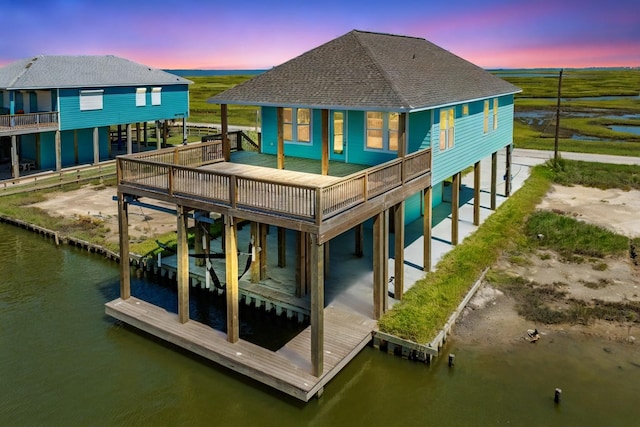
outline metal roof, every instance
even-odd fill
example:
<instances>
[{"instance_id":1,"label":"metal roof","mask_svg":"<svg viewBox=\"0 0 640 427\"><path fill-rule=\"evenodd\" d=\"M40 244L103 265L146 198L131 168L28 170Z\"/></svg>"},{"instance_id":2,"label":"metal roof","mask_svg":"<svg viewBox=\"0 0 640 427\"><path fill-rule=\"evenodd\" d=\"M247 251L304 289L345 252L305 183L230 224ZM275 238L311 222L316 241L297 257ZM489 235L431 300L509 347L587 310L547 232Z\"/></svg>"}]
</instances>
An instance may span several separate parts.
<instances>
[{"instance_id":1,"label":"metal roof","mask_svg":"<svg viewBox=\"0 0 640 427\"><path fill-rule=\"evenodd\" d=\"M409 111L430 108L520 92L519 88L501 79L481 68L422 38L353 30L345 35L328 42L209 99L209 103L274 106L291 106L319 108L403 111Z\"/></svg>"},{"instance_id":2,"label":"metal roof","mask_svg":"<svg viewBox=\"0 0 640 427\"><path fill-rule=\"evenodd\" d=\"M0 88L16 90L21 89L40 89L90 87L191 84L191 81L164 71L146 66L126 59L111 55L99 56L41 56L20 60L0 68Z\"/></svg>"}]
</instances>

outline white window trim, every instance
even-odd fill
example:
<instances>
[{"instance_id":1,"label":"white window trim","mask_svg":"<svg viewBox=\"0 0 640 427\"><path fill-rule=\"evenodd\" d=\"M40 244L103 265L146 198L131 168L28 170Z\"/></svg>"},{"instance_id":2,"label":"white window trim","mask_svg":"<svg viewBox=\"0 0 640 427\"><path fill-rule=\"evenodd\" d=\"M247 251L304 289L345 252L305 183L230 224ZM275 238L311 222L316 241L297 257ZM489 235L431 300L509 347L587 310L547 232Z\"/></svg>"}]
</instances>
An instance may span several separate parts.
<instances>
[{"instance_id":1,"label":"white window trim","mask_svg":"<svg viewBox=\"0 0 640 427\"><path fill-rule=\"evenodd\" d=\"M103 98L104 90L100 89L101 90L80 90L79 95L79 105L80 111L103 110Z\"/></svg>"},{"instance_id":2,"label":"white window trim","mask_svg":"<svg viewBox=\"0 0 640 427\"><path fill-rule=\"evenodd\" d=\"M151 91L151 105L161 105L162 97L161 98L161 93L162 87L153 87Z\"/></svg>"},{"instance_id":3,"label":"white window trim","mask_svg":"<svg viewBox=\"0 0 640 427\"><path fill-rule=\"evenodd\" d=\"M383 124L382 133L382 148L376 148L368 146L368 112L376 113L380 111L366 111L364 119L364 126L365 130L364 137L365 141L364 146L364 150L367 151L390 153L397 153L397 149L393 149L389 148L390 133L389 124L389 112L379 112L383 114L382 115ZM399 138L399 130L395 131L398 135Z\"/></svg>"},{"instance_id":4,"label":"white window trim","mask_svg":"<svg viewBox=\"0 0 640 427\"><path fill-rule=\"evenodd\" d=\"M137 88L136 91L136 105L137 107L146 106L146 95L147 89L145 88Z\"/></svg>"}]
</instances>

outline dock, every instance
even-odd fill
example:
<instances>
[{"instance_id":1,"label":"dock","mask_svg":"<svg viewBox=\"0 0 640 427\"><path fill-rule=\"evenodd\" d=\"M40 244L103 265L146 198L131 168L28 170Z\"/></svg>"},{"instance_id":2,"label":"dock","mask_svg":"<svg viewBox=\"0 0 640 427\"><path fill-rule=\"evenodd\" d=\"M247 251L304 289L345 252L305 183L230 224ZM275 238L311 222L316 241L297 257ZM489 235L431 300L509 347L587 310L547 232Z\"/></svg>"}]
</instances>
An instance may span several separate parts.
<instances>
[{"instance_id":1,"label":"dock","mask_svg":"<svg viewBox=\"0 0 640 427\"><path fill-rule=\"evenodd\" d=\"M324 367L322 376L316 377L311 374L311 327L308 327L281 348L274 352L241 339L234 343L227 342L227 334L195 321L191 320L183 324L178 321L178 314L170 312L132 296L125 300L119 298L106 304L106 314L159 338L197 354L218 364L306 402L316 395L321 394L325 385L371 341L372 333L376 327L376 321L353 312L349 312L330 305L324 308Z\"/></svg>"}]
</instances>

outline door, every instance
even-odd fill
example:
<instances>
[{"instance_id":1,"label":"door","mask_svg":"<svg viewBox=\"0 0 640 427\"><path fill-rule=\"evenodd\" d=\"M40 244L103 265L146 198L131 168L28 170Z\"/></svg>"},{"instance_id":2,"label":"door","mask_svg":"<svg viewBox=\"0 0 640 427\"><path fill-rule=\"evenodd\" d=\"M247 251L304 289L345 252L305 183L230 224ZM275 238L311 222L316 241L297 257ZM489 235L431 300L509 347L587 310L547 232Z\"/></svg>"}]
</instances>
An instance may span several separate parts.
<instances>
[{"instance_id":1,"label":"door","mask_svg":"<svg viewBox=\"0 0 640 427\"><path fill-rule=\"evenodd\" d=\"M347 115L345 111L332 111L330 121L330 158L331 160L347 162L347 137L346 133L347 127L346 121L347 119Z\"/></svg>"}]
</instances>

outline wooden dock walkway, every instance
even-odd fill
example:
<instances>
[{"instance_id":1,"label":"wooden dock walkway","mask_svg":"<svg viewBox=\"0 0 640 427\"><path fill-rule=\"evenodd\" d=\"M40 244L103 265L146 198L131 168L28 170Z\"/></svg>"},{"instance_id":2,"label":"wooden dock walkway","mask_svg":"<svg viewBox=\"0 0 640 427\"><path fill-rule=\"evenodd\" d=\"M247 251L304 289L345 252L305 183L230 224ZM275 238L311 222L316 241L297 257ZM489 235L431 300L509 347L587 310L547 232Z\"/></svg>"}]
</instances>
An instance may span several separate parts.
<instances>
[{"instance_id":1,"label":"wooden dock walkway","mask_svg":"<svg viewBox=\"0 0 640 427\"><path fill-rule=\"evenodd\" d=\"M134 297L125 300L119 298L106 304L106 314L153 335L195 353L212 361L306 402L312 397L322 391L324 386L371 341L373 331L376 327L376 321L357 314L348 312L329 306L324 309L324 369L321 377L316 377L311 374L310 326L277 351L274 352L243 340L230 344L224 332L218 331L198 322L191 320L184 324L179 323L177 315Z\"/></svg>"}]
</instances>

